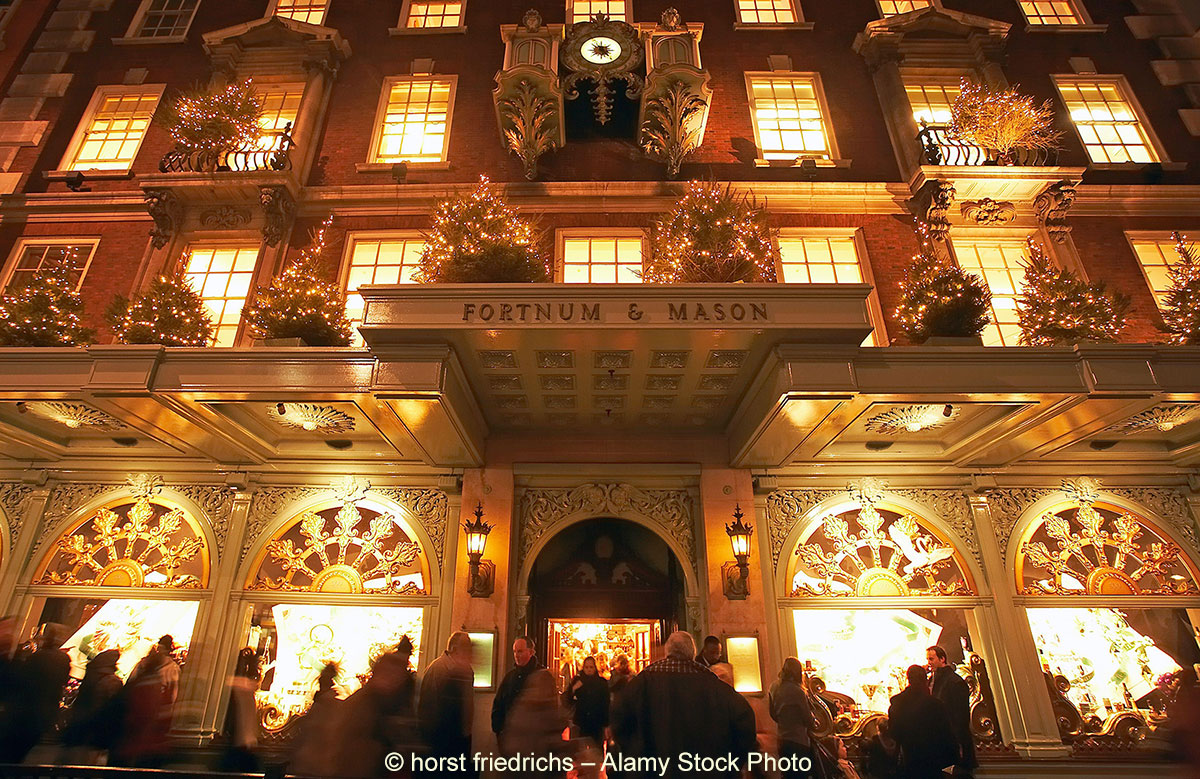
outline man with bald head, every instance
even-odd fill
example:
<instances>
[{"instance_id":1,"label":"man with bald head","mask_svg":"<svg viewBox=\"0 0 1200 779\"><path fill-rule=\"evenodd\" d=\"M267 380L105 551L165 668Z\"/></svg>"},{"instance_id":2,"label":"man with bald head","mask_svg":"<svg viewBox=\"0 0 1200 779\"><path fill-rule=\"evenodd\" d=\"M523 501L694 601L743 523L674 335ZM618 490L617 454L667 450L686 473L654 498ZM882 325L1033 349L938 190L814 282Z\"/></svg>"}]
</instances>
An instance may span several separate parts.
<instances>
[{"instance_id":1,"label":"man with bald head","mask_svg":"<svg viewBox=\"0 0 1200 779\"><path fill-rule=\"evenodd\" d=\"M427 667L422 681L418 706L418 722L423 739L430 749L430 756L438 758L455 758L467 755L466 766L470 766L471 736L473 717L473 693L472 642L468 633L460 631L450 635L445 652Z\"/></svg>"},{"instance_id":2,"label":"man with bald head","mask_svg":"<svg viewBox=\"0 0 1200 779\"><path fill-rule=\"evenodd\" d=\"M703 757L723 757L733 755L739 758L741 767L747 767L746 755L758 750L754 713L742 696L706 667L695 661L696 651L695 641L688 632L678 631L669 636L665 645L665 658L650 665L630 681L615 705L612 721L613 734L621 758L668 760L663 765L667 779L685 776L679 756L685 753ZM726 772L713 771L710 775L736 777L741 771L731 770Z\"/></svg>"}]
</instances>

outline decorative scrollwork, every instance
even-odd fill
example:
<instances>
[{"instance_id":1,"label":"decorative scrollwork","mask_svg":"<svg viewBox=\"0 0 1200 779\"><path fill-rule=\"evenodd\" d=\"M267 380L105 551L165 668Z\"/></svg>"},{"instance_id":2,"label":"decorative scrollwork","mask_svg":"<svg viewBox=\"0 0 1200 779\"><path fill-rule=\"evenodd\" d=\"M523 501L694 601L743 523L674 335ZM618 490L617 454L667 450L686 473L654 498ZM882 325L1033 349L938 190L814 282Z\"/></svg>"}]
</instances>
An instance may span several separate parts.
<instances>
[{"instance_id":1,"label":"decorative scrollwork","mask_svg":"<svg viewBox=\"0 0 1200 779\"><path fill-rule=\"evenodd\" d=\"M7 519L7 528L10 534L10 543L8 548L18 540L20 529L24 522L24 514L25 502L33 493L33 488L22 484L14 483L0 483L0 511Z\"/></svg>"},{"instance_id":2,"label":"decorative scrollwork","mask_svg":"<svg viewBox=\"0 0 1200 779\"><path fill-rule=\"evenodd\" d=\"M983 198L977 201L966 201L962 203L960 209L963 217L976 224L985 225L1007 224L1012 222L1016 219L1017 213L1015 206L1009 202L996 200L989 198Z\"/></svg>"},{"instance_id":3,"label":"decorative scrollwork","mask_svg":"<svg viewBox=\"0 0 1200 779\"><path fill-rule=\"evenodd\" d=\"M626 95L631 98L639 97L644 87L644 79L634 70L644 61L644 53L637 29L625 22L613 20L606 13L598 13L589 19L571 26L562 54L563 63L571 72L563 82L564 94L569 101L579 98L579 81L593 81L593 104L597 122L605 125L611 117L614 97L612 84L619 79L626 82ZM615 42L617 49L603 52L604 56L598 62L594 51L590 60L585 54L587 47L606 46L605 40Z\"/></svg>"},{"instance_id":4,"label":"decorative scrollwork","mask_svg":"<svg viewBox=\"0 0 1200 779\"><path fill-rule=\"evenodd\" d=\"M697 118L708 108L708 103L682 80L674 80L662 94L646 101L644 121L641 128L643 149L653 157L665 163L672 178L676 177L679 173L683 160L699 146L700 126Z\"/></svg>"},{"instance_id":5,"label":"decorative scrollwork","mask_svg":"<svg viewBox=\"0 0 1200 779\"><path fill-rule=\"evenodd\" d=\"M952 410L948 415L943 412L946 406L925 404L898 407L871 417L867 420L865 426L867 431L888 435L899 435L905 433L914 433L940 426L952 420L958 413L957 406L947 406Z\"/></svg>"},{"instance_id":6,"label":"decorative scrollwork","mask_svg":"<svg viewBox=\"0 0 1200 779\"><path fill-rule=\"evenodd\" d=\"M917 194L907 202L909 207L919 221L926 225L931 236L937 240L945 240L949 233L950 225L948 215L957 193L954 184L944 181L932 180L927 182Z\"/></svg>"},{"instance_id":7,"label":"decorative scrollwork","mask_svg":"<svg viewBox=\"0 0 1200 779\"><path fill-rule=\"evenodd\" d=\"M558 145L556 124L559 120L555 101L544 95L539 95L537 87L527 79L522 79L512 96L499 100L497 104L504 126L504 137L507 148L522 161L526 178L531 181L537 177L537 163L540 156L556 149Z\"/></svg>"},{"instance_id":8,"label":"decorative scrollwork","mask_svg":"<svg viewBox=\"0 0 1200 779\"><path fill-rule=\"evenodd\" d=\"M86 404L66 401L28 401L25 405L29 413L72 429L89 428L108 431L121 429L124 425L113 417Z\"/></svg>"},{"instance_id":9,"label":"decorative scrollwork","mask_svg":"<svg viewBox=\"0 0 1200 779\"><path fill-rule=\"evenodd\" d=\"M279 244L283 239L290 228L296 212L296 203L288 189L282 186L268 186L260 188L260 203L263 209L265 219L262 232L267 245L273 247Z\"/></svg>"},{"instance_id":10,"label":"decorative scrollwork","mask_svg":"<svg viewBox=\"0 0 1200 779\"><path fill-rule=\"evenodd\" d=\"M153 246L157 249L163 248L177 232L182 222L182 204L173 191L165 189L151 189L144 192L144 203L150 216L154 222L154 227L150 230Z\"/></svg>"},{"instance_id":11,"label":"decorative scrollwork","mask_svg":"<svg viewBox=\"0 0 1200 779\"><path fill-rule=\"evenodd\" d=\"M1115 425L1110 429L1130 433L1136 433L1154 430L1159 432L1166 433L1200 418L1200 404L1163 404L1139 413Z\"/></svg>"},{"instance_id":12,"label":"decorative scrollwork","mask_svg":"<svg viewBox=\"0 0 1200 779\"><path fill-rule=\"evenodd\" d=\"M355 429L354 419L349 415L328 406L318 404L289 402L268 405L268 414L279 424L293 429L330 434L350 432Z\"/></svg>"},{"instance_id":13,"label":"decorative scrollwork","mask_svg":"<svg viewBox=\"0 0 1200 779\"><path fill-rule=\"evenodd\" d=\"M1034 209L1038 218L1043 224L1055 242L1060 243L1064 242L1071 229L1066 222L1066 215L1077 197L1076 183L1064 180L1049 186L1034 199Z\"/></svg>"}]
</instances>

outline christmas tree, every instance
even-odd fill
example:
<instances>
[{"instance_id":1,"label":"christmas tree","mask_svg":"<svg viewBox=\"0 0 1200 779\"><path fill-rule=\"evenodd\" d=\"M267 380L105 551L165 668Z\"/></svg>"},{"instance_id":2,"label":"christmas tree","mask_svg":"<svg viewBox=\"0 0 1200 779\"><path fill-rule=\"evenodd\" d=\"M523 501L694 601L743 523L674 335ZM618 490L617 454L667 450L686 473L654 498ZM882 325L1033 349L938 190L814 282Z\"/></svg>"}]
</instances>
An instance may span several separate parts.
<instances>
[{"instance_id":1,"label":"christmas tree","mask_svg":"<svg viewBox=\"0 0 1200 779\"><path fill-rule=\"evenodd\" d=\"M1123 294L1107 291L1103 283L1087 283L1072 272L1054 264L1041 245L1030 239L1027 243L1028 262L1024 264L1024 279L1017 303L1021 333L1020 344L1030 346L1068 345L1083 341L1106 342L1115 341L1126 324L1129 301Z\"/></svg>"},{"instance_id":2,"label":"christmas tree","mask_svg":"<svg viewBox=\"0 0 1200 779\"><path fill-rule=\"evenodd\" d=\"M155 279L146 290L134 296L131 301L121 296L115 298L106 316L119 342L127 344L160 344L165 346L192 347L206 346L211 342L214 332L213 324L202 299L184 273L186 258L175 269Z\"/></svg>"},{"instance_id":3,"label":"christmas tree","mask_svg":"<svg viewBox=\"0 0 1200 779\"><path fill-rule=\"evenodd\" d=\"M182 94L165 106L160 116L177 147L192 152L217 152L249 147L262 137L263 101L250 79L232 83L221 89L198 89Z\"/></svg>"},{"instance_id":4,"label":"christmas tree","mask_svg":"<svg viewBox=\"0 0 1200 779\"><path fill-rule=\"evenodd\" d=\"M493 190L486 177L481 177L479 185L471 192L438 202L432 216L432 228L424 235L425 243L416 280L425 283L508 283L549 281L552 275L537 249L538 234L533 224L524 219Z\"/></svg>"},{"instance_id":5,"label":"christmas tree","mask_svg":"<svg viewBox=\"0 0 1200 779\"><path fill-rule=\"evenodd\" d=\"M1055 113L1049 100L1039 105L1030 97L1013 90L995 90L963 78L960 91L951 107L950 137L1000 153L998 162L1010 165L1013 161L1013 152L1017 149L1058 149L1061 133L1054 129Z\"/></svg>"},{"instance_id":6,"label":"christmas tree","mask_svg":"<svg viewBox=\"0 0 1200 779\"><path fill-rule=\"evenodd\" d=\"M1168 266L1171 284L1166 296L1162 313L1164 324L1163 328L1168 334L1168 342L1173 344L1190 345L1200 344L1200 260L1193 244L1189 243L1184 236L1177 232L1172 234L1178 260Z\"/></svg>"},{"instance_id":7,"label":"christmas tree","mask_svg":"<svg viewBox=\"0 0 1200 779\"><path fill-rule=\"evenodd\" d=\"M900 283L902 300L895 313L902 330L913 343L920 344L932 337L977 337L990 322L991 293L981 279L964 271L950 259L941 255L935 246L924 223L918 223L917 230L920 248L904 271Z\"/></svg>"},{"instance_id":8,"label":"christmas tree","mask_svg":"<svg viewBox=\"0 0 1200 779\"><path fill-rule=\"evenodd\" d=\"M328 248L328 229L333 221L331 215L310 235L310 245L288 264L281 275L273 279L269 287L257 290L252 304L245 309L243 316L254 337L266 339L301 338L308 346L347 346L351 339L351 328L345 312L345 297L339 284L326 278L324 255Z\"/></svg>"},{"instance_id":9,"label":"christmas tree","mask_svg":"<svg viewBox=\"0 0 1200 779\"><path fill-rule=\"evenodd\" d=\"M0 297L0 346L48 347L92 344L95 330L83 326L81 316L83 305L72 276L79 259L73 248L60 257L48 255L34 276L23 286Z\"/></svg>"},{"instance_id":10,"label":"christmas tree","mask_svg":"<svg viewBox=\"0 0 1200 779\"><path fill-rule=\"evenodd\" d=\"M688 183L685 193L672 210L655 224L652 233L650 258L642 275L645 281L657 283L698 283L775 282L779 252L765 211L749 197L734 195L728 187L723 188L715 183L693 181Z\"/></svg>"}]
</instances>

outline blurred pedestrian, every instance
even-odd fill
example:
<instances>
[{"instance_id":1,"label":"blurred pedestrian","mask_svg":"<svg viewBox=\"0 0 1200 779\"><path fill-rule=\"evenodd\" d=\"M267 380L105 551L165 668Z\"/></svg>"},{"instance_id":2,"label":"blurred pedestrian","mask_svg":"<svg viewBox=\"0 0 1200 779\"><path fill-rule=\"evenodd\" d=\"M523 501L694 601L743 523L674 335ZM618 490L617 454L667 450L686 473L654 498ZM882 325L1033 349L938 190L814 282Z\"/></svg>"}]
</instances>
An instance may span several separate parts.
<instances>
[{"instance_id":1,"label":"blurred pedestrian","mask_svg":"<svg viewBox=\"0 0 1200 779\"><path fill-rule=\"evenodd\" d=\"M256 753L258 729L258 721L255 694L259 688L261 673L257 655L251 647L240 649L233 677L229 684L229 707L224 729L225 747L218 770L230 773L252 773L260 770L260 761Z\"/></svg>"},{"instance_id":2,"label":"blurred pedestrian","mask_svg":"<svg viewBox=\"0 0 1200 779\"><path fill-rule=\"evenodd\" d=\"M6 753L0 758L2 762L21 763L29 753L53 727L57 720L65 687L70 678L70 656L60 648L65 639L65 627L51 622L44 626L35 651L15 663L12 670L15 675L15 683L11 701L7 735L3 739Z\"/></svg>"},{"instance_id":3,"label":"blurred pedestrian","mask_svg":"<svg viewBox=\"0 0 1200 779\"><path fill-rule=\"evenodd\" d=\"M18 685L19 678L16 668L17 662L14 656L17 625L15 618L8 616L0 618L0 763L12 763L17 748L13 741L15 720L20 699Z\"/></svg>"},{"instance_id":4,"label":"blurred pedestrian","mask_svg":"<svg viewBox=\"0 0 1200 779\"><path fill-rule=\"evenodd\" d=\"M969 685L955 671L949 664L946 651L940 646L935 645L927 649L927 665L930 675L931 694L946 706L951 728L957 743L959 755L954 764L953 776L963 779L972 779L977 764L974 740L971 730L971 697Z\"/></svg>"},{"instance_id":5,"label":"blurred pedestrian","mask_svg":"<svg viewBox=\"0 0 1200 779\"><path fill-rule=\"evenodd\" d=\"M623 652L615 657L609 680L610 692L614 698L620 694L632 679L634 675L629 659Z\"/></svg>"},{"instance_id":6,"label":"blurred pedestrian","mask_svg":"<svg viewBox=\"0 0 1200 779\"><path fill-rule=\"evenodd\" d=\"M779 755L785 758L796 758L797 768L784 772L784 779L806 775L798 769L798 761L805 757L813 758L812 731L817 727L813 714L803 666L796 657L787 657L784 662L778 678L769 689L770 716L778 724Z\"/></svg>"},{"instance_id":7,"label":"blurred pedestrian","mask_svg":"<svg viewBox=\"0 0 1200 779\"><path fill-rule=\"evenodd\" d=\"M687 752L702 758L732 755L746 765L746 755L758 749L753 712L742 697L707 668L693 659L696 655L695 643L690 634L678 630L667 639L664 658L648 666L629 683L613 710L612 730L619 759L665 758L669 761L663 776L672 779L692 775L683 770L678 755ZM709 775L736 777L739 771L715 772ZM646 773L630 772L628 776L658 776L655 772Z\"/></svg>"},{"instance_id":8,"label":"blurred pedestrian","mask_svg":"<svg viewBox=\"0 0 1200 779\"><path fill-rule=\"evenodd\" d=\"M339 736L341 702L333 686L340 669L335 663L327 663L318 674L317 688L310 706L297 725L298 733L294 743L295 750L290 763L289 772L293 776L316 777L330 777L338 775L335 750L331 746Z\"/></svg>"},{"instance_id":9,"label":"blurred pedestrian","mask_svg":"<svg viewBox=\"0 0 1200 779\"><path fill-rule=\"evenodd\" d=\"M710 667L715 664L721 662L728 662L724 655L722 645L720 639L714 635L705 636L701 651L695 657L696 662L706 667Z\"/></svg>"},{"instance_id":10,"label":"blurred pedestrian","mask_svg":"<svg viewBox=\"0 0 1200 779\"><path fill-rule=\"evenodd\" d=\"M472 665L473 650L470 634L460 631L452 634L448 640L446 650L426 668L422 681L417 709L417 718L421 735L431 757L440 758L467 758L466 766L470 766L474 695L474 677ZM439 771L434 775L472 775L474 770L465 772Z\"/></svg>"},{"instance_id":11,"label":"blurred pedestrian","mask_svg":"<svg viewBox=\"0 0 1200 779\"><path fill-rule=\"evenodd\" d=\"M923 666L913 665L906 670L908 685L903 691L892 697L888 715L891 732L900 746L900 766L897 779L942 779L943 769L953 764L958 756L958 748L950 728L949 717L945 705L930 693L926 670Z\"/></svg>"},{"instance_id":12,"label":"blurred pedestrian","mask_svg":"<svg viewBox=\"0 0 1200 779\"><path fill-rule=\"evenodd\" d=\"M864 747L865 759L865 769L867 776L871 779L896 779L899 768L899 745L890 734L890 724L885 720L880 720L877 734L868 739Z\"/></svg>"},{"instance_id":13,"label":"blurred pedestrian","mask_svg":"<svg viewBox=\"0 0 1200 779\"><path fill-rule=\"evenodd\" d=\"M595 658L589 655L584 660L579 674L572 679L565 696L568 703L573 706L572 722L575 726L578 736L591 739L596 745L601 746L605 743L605 731L609 724L610 706L610 692L608 683L600 674Z\"/></svg>"},{"instance_id":14,"label":"blurred pedestrian","mask_svg":"<svg viewBox=\"0 0 1200 779\"><path fill-rule=\"evenodd\" d=\"M88 663L74 701L70 708L62 734L63 746L63 762L70 765L100 765L105 754L115 744L123 717L121 692L123 684L116 671L120 653L116 648L100 652Z\"/></svg>"},{"instance_id":15,"label":"blurred pedestrian","mask_svg":"<svg viewBox=\"0 0 1200 779\"><path fill-rule=\"evenodd\" d=\"M397 701L408 678L406 663L398 654L391 652L378 657L373 666L371 676L363 686L347 699L342 707L337 739L329 746L337 752L335 764L339 776L358 779L385 775L385 757L394 747L389 731L389 719L398 708Z\"/></svg>"},{"instance_id":16,"label":"blurred pedestrian","mask_svg":"<svg viewBox=\"0 0 1200 779\"><path fill-rule=\"evenodd\" d=\"M511 754L541 757L563 753L568 746L562 737L567 724L566 718L560 706L554 676L546 668L538 668L530 673L523 688L512 705L504 734L505 743ZM540 777L547 779L560 775L550 771L536 772L514 772L517 779Z\"/></svg>"},{"instance_id":17,"label":"blurred pedestrian","mask_svg":"<svg viewBox=\"0 0 1200 779\"><path fill-rule=\"evenodd\" d=\"M503 678L496 692L491 713L491 727L496 735L500 751L504 754L513 754L505 747L503 735L508 715L512 705L522 690L530 674L539 668L543 667L536 657L535 644L530 637L519 637L514 641L512 649L515 665Z\"/></svg>"}]
</instances>

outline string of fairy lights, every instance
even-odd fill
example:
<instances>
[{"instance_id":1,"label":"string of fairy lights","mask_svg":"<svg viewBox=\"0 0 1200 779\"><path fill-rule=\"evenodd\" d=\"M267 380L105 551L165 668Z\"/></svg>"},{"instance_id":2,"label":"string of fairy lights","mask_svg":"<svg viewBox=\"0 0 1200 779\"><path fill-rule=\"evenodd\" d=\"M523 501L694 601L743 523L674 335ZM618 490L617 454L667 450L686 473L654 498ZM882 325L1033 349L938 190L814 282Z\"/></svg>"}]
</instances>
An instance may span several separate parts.
<instances>
[{"instance_id":1,"label":"string of fairy lights","mask_svg":"<svg viewBox=\"0 0 1200 779\"><path fill-rule=\"evenodd\" d=\"M167 108L162 118L172 139L178 147L193 151L224 151L236 148L247 148L258 141L263 134L262 121L265 101L255 88L252 79L230 83L223 88L210 90L205 89L179 95Z\"/></svg>"},{"instance_id":2,"label":"string of fairy lights","mask_svg":"<svg viewBox=\"0 0 1200 779\"><path fill-rule=\"evenodd\" d=\"M52 347L88 344L94 342L95 330L83 324L83 302L71 277L79 263L78 250L71 248L60 257L47 256L34 276L23 286L0 297L0 346Z\"/></svg>"},{"instance_id":3,"label":"string of fairy lights","mask_svg":"<svg viewBox=\"0 0 1200 779\"><path fill-rule=\"evenodd\" d=\"M997 151L1002 162L1010 162L1014 149L1054 149L1059 147L1062 133L1054 128L1055 114L1051 101L1040 103L1014 89L995 89L964 78L960 83L959 92L951 106L950 136L976 146Z\"/></svg>"},{"instance_id":4,"label":"string of fairy lights","mask_svg":"<svg viewBox=\"0 0 1200 779\"><path fill-rule=\"evenodd\" d=\"M1195 345L1200 343L1200 259L1193 244L1181 232L1174 232L1171 237L1174 243L1174 250L1178 259L1168 267L1171 284L1165 296L1162 315L1169 343Z\"/></svg>"},{"instance_id":5,"label":"string of fairy lights","mask_svg":"<svg viewBox=\"0 0 1200 779\"><path fill-rule=\"evenodd\" d=\"M182 347L202 347L211 343L214 333L213 321L202 298L192 285L184 271L188 263L186 256L173 270L154 279L146 289L129 301L119 295L110 308L107 318L119 343L136 344L157 344Z\"/></svg>"},{"instance_id":6,"label":"string of fairy lights","mask_svg":"<svg viewBox=\"0 0 1200 779\"><path fill-rule=\"evenodd\" d=\"M1115 342L1127 323L1129 299L1122 294L1108 290L1102 282L1086 282L1070 270L1059 266L1052 261L1042 245L1030 238L1026 243L1027 261L1024 265L1024 280L1017 306L1021 332L1019 343L1026 346L1049 346L1084 342Z\"/></svg>"},{"instance_id":7,"label":"string of fairy lights","mask_svg":"<svg viewBox=\"0 0 1200 779\"><path fill-rule=\"evenodd\" d=\"M990 322L991 293L979 277L964 271L952 260L937 249L926 224L918 221L916 226L919 248L905 268L900 281L901 301L894 313L901 329L910 341L920 344L934 336L957 337L977 337Z\"/></svg>"}]
</instances>

